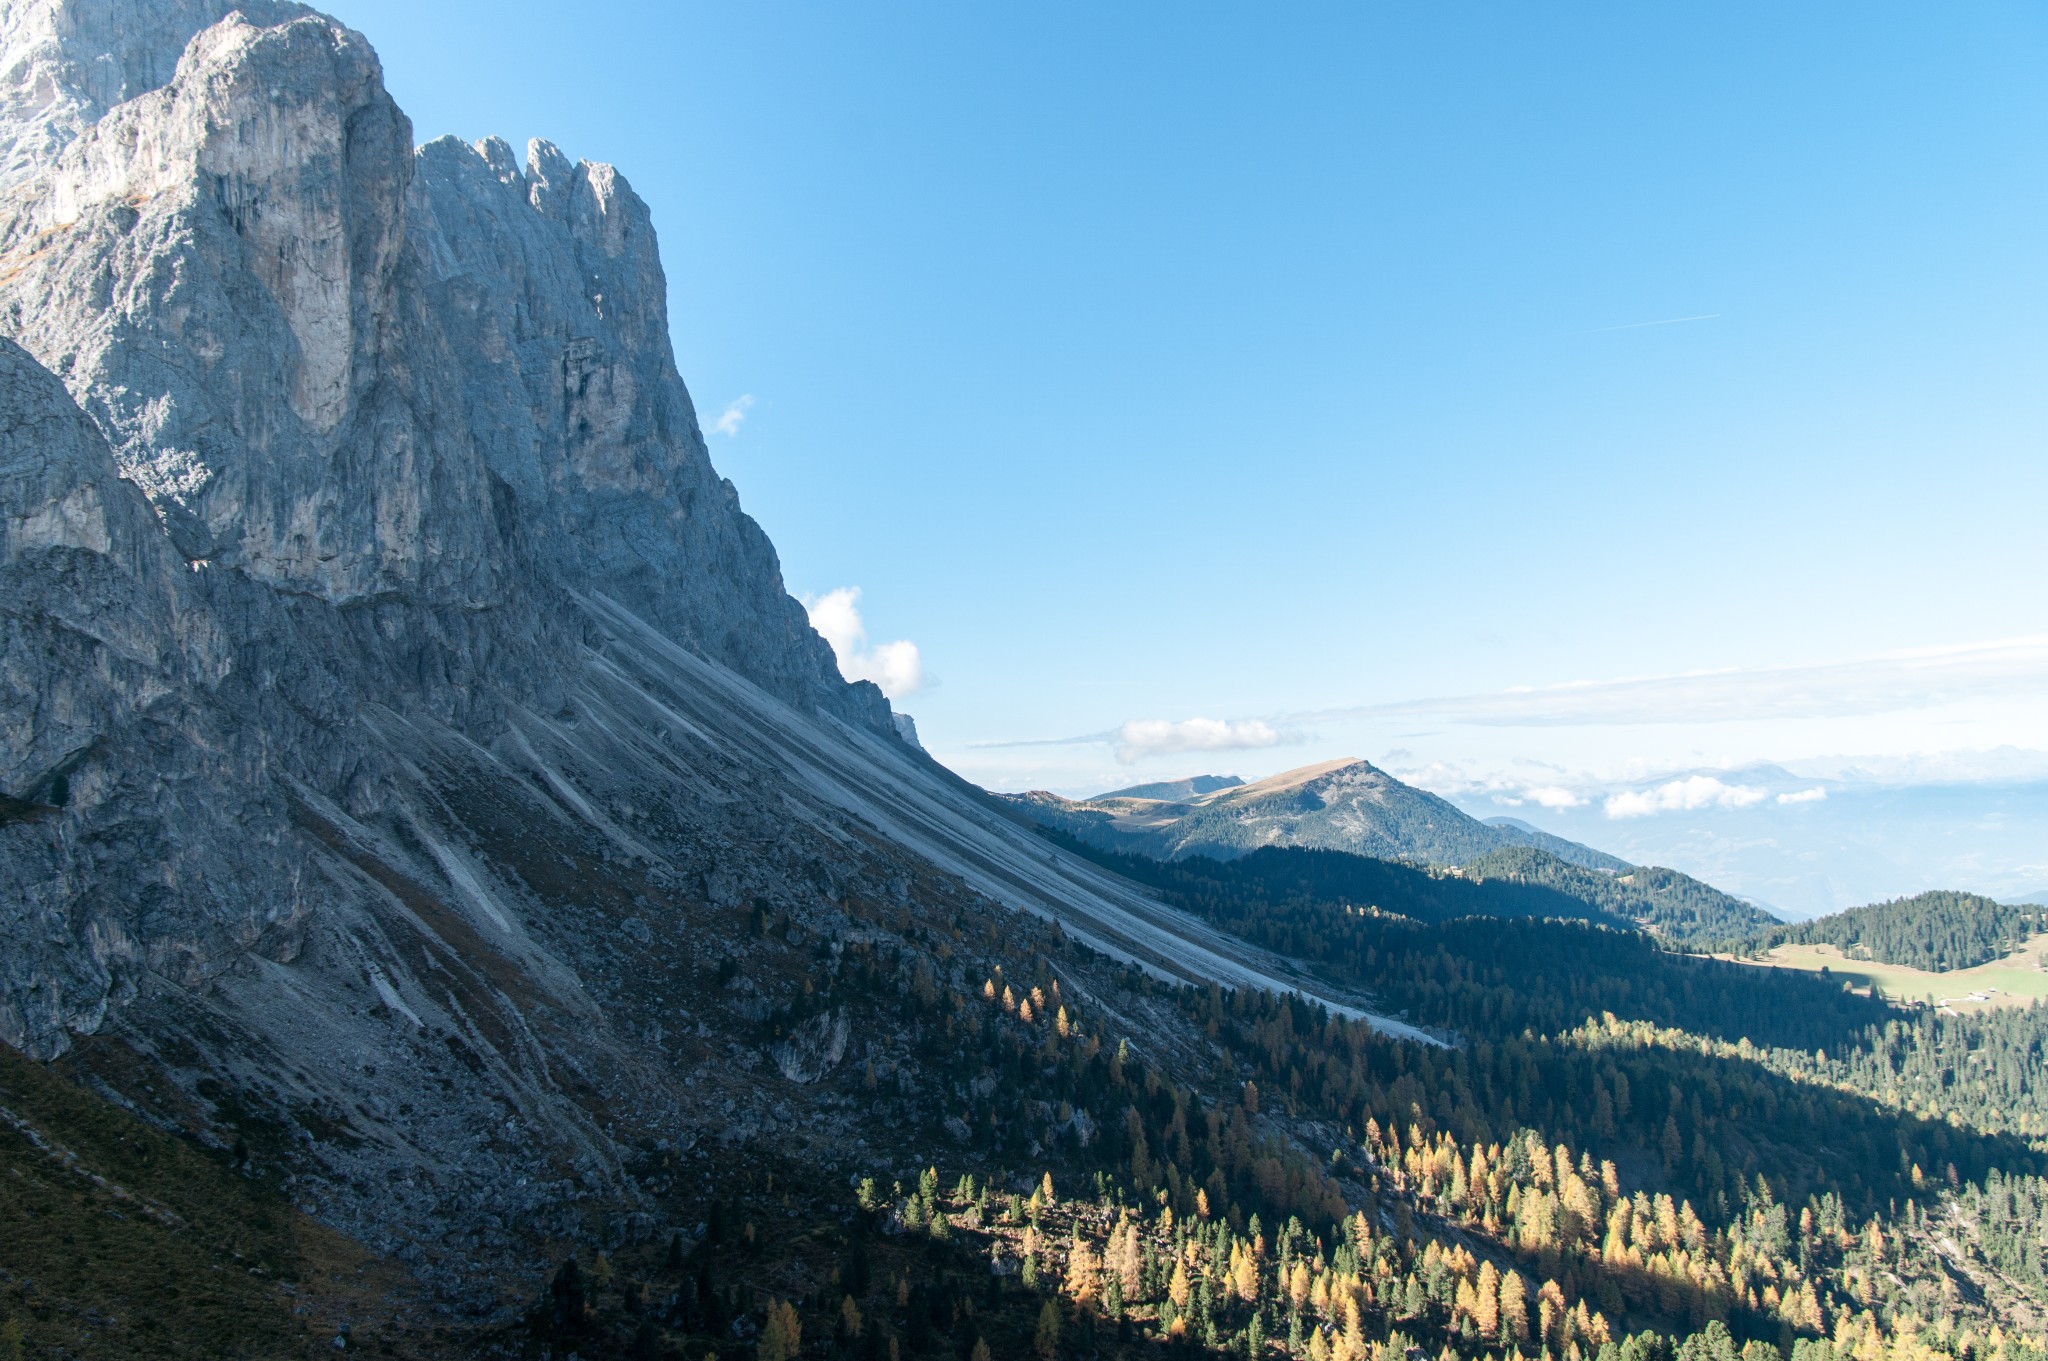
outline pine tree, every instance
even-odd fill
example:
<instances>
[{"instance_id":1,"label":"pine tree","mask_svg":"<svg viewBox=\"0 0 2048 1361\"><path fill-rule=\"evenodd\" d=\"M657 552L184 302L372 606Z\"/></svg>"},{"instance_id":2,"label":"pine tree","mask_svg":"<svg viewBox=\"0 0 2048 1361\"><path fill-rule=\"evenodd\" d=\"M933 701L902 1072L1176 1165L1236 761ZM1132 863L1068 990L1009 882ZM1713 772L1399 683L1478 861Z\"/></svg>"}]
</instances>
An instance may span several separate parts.
<instances>
[{"instance_id":1,"label":"pine tree","mask_svg":"<svg viewBox=\"0 0 2048 1361\"><path fill-rule=\"evenodd\" d=\"M1126 1219L1112 1239L1105 1266L1107 1271L1119 1282L1123 1299L1128 1302L1134 1302L1142 1298L1142 1257L1138 1231L1135 1221Z\"/></svg>"},{"instance_id":2,"label":"pine tree","mask_svg":"<svg viewBox=\"0 0 2048 1361\"><path fill-rule=\"evenodd\" d=\"M1099 1295L1101 1274L1097 1255L1088 1241L1081 1237L1077 1227L1070 1243L1066 1284L1066 1291L1081 1305L1089 1305Z\"/></svg>"},{"instance_id":3,"label":"pine tree","mask_svg":"<svg viewBox=\"0 0 2048 1361\"><path fill-rule=\"evenodd\" d=\"M1039 1361L1055 1361L1058 1355L1061 1321L1059 1309L1050 1298L1043 1303L1038 1316L1034 1337L1034 1344Z\"/></svg>"},{"instance_id":4,"label":"pine tree","mask_svg":"<svg viewBox=\"0 0 2048 1361\"><path fill-rule=\"evenodd\" d=\"M758 1361L791 1361L801 1350L801 1323L792 1305L781 1299L771 1299L757 1351Z\"/></svg>"},{"instance_id":5,"label":"pine tree","mask_svg":"<svg viewBox=\"0 0 2048 1361\"><path fill-rule=\"evenodd\" d=\"M1183 1262L1176 1260L1173 1272L1168 1287L1168 1297L1178 1309L1184 1310L1188 1307L1191 1297L1191 1284Z\"/></svg>"},{"instance_id":6,"label":"pine tree","mask_svg":"<svg viewBox=\"0 0 2048 1361\"><path fill-rule=\"evenodd\" d=\"M1344 1304L1344 1326L1336 1352L1337 1361L1365 1361L1367 1347L1363 1334L1363 1325L1360 1308L1356 1299L1347 1295Z\"/></svg>"},{"instance_id":7,"label":"pine tree","mask_svg":"<svg viewBox=\"0 0 2048 1361\"><path fill-rule=\"evenodd\" d=\"M1474 1318L1482 1337L1491 1343L1500 1336L1501 1302L1500 1297L1500 1273L1489 1259L1481 1264L1475 1289Z\"/></svg>"},{"instance_id":8,"label":"pine tree","mask_svg":"<svg viewBox=\"0 0 2048 1361\"><path fill-rule=\"evenodd\" d=\"M1517 1345L1529 1341L1529 1322L1526 1284L1518 1271L1510 1270L1501 1280L1499 1294L1499 1316L1502 1335Z\"/></svg>"},{"instance_id":9,"label":"pine tree","mask_svg":"<svg viewBox=\"0 0 2048 1361\"><path fill-rule=\"evenodd\" d=\"M578 1330L584 1325L587 1311L586 1295L581 1272L576 1259L571 1257L559 1268L550 1286L552 1320L558 1330Z\"/></svg>"}]
</instances>

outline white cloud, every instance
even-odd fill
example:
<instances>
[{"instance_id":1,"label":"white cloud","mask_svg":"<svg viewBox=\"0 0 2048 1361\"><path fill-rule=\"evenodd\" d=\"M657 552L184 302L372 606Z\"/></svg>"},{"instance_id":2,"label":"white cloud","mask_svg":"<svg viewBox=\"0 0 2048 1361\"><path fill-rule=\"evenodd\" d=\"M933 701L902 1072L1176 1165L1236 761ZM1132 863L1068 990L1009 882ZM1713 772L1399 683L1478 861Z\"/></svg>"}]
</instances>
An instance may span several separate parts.
<instances>
[{"instance_id":1,"label":"white cloud","mask_svg":"<svg viewBox=\"0 0 2048 1361\"><path fill-rule=\"evenodd\" d=\"M902 640L868 646L866 630L857 607L861 592L857 586L832 590L821 597L805 599L811 625L831 646L843 676L850 681L870 680L892 701L908 697L923 688L924 678L920 651L914 643Z\"/></svg>"},{"instance_id":2,"label":"white cloud","mask_svg":"<svg viewBox=\"0 0 2048 1361\"><path fill-rule=\"evenodd\" d=\"M1543 786L1526 789L1523 794L1526 799L1548 809L1560 811L1583 806L1588 800L1573 791L1559 786Z\"/></svg>"},{"instance_id":3,"label":"white cloud","mask_svg":"<svg viewBox=\"0 0 2048 1361\"><path fill-rule=\"evenodd\" d=\"M1282 742L1280 732L1261 720L1235 721L1199 718L1176 722L1161 720L1138 720L1125 723L1115 733L1117 759L1126 765L1150 756L1192 751L1216 751L1272 747Z\"/></svg>"},{"instance_id":4,"label":"white cloud","mask_svg":"<svg viewBox=\"0 0 2048 1361\"><path fill-rule=\"evenodd\" d=\"M1770 797L1767 790L1750 786L1728 784L1713 776L1694 775L1642 790L1623 791L1609 796L1604 805L1606 815L1612 819L1643 817L1666 812L1689 812L1712 808L1742 808L1752 806Z\"/></svg>"},{"instance_id":5,"label":"white cloud","mask_svg":"<svg viewBox=\"0 0 2048 1361\"><path fill-rule=\"evenodd\" d=\"M755 401L751 394L744 394L728 404L712 425L713 432L728 437L737 435Z\"/></svg>"},{"instance_id":6,"label":"white cloud","mask_svg":"<svg viewBox=\"0 0 2048 1361\"><path fill-rule=\"evenodd\" d=\"M1780 805L1794 805L1820 802L1826 800L1827 794L1825 787L1816 786L1805 790L1777 794L1776 803Z\"/></svg>"}]
</instances>

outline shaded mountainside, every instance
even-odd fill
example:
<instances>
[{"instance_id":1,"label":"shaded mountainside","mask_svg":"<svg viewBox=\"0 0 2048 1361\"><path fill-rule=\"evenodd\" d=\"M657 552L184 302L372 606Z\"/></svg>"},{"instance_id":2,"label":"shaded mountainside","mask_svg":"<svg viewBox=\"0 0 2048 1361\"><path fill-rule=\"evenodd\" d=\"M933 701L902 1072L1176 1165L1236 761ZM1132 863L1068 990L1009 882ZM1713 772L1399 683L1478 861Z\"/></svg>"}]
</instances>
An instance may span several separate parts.
<instances>
[{"instance_id":1,"label":"shaded mountainside","mask_svg":"<svg viewBox=\"0 0 2048 1361\"><path fill-rule=\"evenodd\" d=\"M1086 800L1069 800L1043 791L1001 796L1029 817L1098 849L1170 860L1192 855L1226 858L1269 846L1325 849L1384 859L1457 866L1504 847L1535 846L1593 869L1626 870L1626 863L1594 850L1514 824L1494 825L1474 819L1443 799L1407 785L1364 761L1342 760L1298 769L1250 783L1223 784L1220 777L1133 789ZM1217 782L1206 791L1195 787L1206 780Z\"/></svg>"},{"instance_id":2,"label":"shaded mountainside","mask_svg":"<svg viewBox=\"0 0 2048 1361\"><path fill-rule=\"evenodd\" d=\"M1545 831L1519 819L1506 817L1485 819L1487 825L1513 837L1520 836L1522 844L1548 853L1568 863L1590 869L1622 873L1632 868L1628 861Z\"/></svg>"},{"instance_id":3,"label":"shaded mountainside","mask_svg":"<svg viewBox=\"0 0 2048 1361\"><path fill-rule=\"evenodd\" d=\"M1980 895L1951 891L1931 891L1905 898L1858 908L1773 930L1759 939L1758 949L1785 943L1833 945L1849 956L1933 972L1951 972L1989 963L2023 946L2032 935L2048 928L2048 912L2033 904L2004 904Z\"/></svg>"},{"instance_id":4,"label":"shaded mountainside","mask_svg":"<svg viewBox=\"0 0 2048 1361\"><path fill-rule=\"evenodd\" d=\"M1454 873L1327 850L1268 847L1226 861L1198 855L1171 861L1105 852L1046 828L1045 834L1121 875L1159 890L1171 900L1207 917L1331 910L1403 917L1430 924L1470 917L1576 919L1617 929L1641 929L1675 944L1698 945L1724 941L1775 919L1676 871L1648 867L1617 876L1586 870L1536 849L1519 847L1491 852ZM1315 957L1313 949L1288 947L1282 953Z\"/></svg>"},{"instance_id":5,"label":"shaded mountainside","mask_svg":"<svg viewBox=\"0 0 2048 1361\"><path fill-rule=\"evenodd\" d=\"M1628 867L1620 874L1599 873L1564 861L1539 848L1517 848L1493 852L1464 867L1465 876L1484 881L1506 881L1550 888L1669 941L1693 944L1720 942L1778 923L1768 912L1678 871L1659 867Z\"/></svg>"},{"instance_id":6,"label":"shaded mountainside","mask_svg":"<svg viewBox=\"0 0 2048 1361\"><path fill-rule=\"evenodd\" d=\"M455 1356L459 1352L432 1344L431 1309L402 1271L292 1208L276 1176L251 1165L247 1144L211 1151L153 1126L0 1045L0 1222L0 1315L50 1354L115 1361L131 1357L332 1356L334 1338L354 1328L357 1345L393 1344L414 1355Z\"/></svg>"}]
</instances>

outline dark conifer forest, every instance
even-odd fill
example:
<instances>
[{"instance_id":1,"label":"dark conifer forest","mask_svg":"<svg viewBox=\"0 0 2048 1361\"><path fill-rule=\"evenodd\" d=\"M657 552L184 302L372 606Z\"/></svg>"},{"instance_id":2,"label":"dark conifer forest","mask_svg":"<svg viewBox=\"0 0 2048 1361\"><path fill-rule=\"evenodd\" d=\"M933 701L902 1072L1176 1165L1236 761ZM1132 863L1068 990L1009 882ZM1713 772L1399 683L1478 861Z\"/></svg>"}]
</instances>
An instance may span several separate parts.
<instances>
[{"instance_id":1,"label":"dark conifer forest","mask_svg":"<svg viewBox=\"0 0 2048 1361\"><path fill-rule=\"evenodd\" d=\"M2022 946L2031 935L2043 929L2045 910L2036 905L2006 905L1981 895L1946 891L1935 891L1863 907L1768 931L1756 942L1760 949L1781 943L1834 945L1848 956L1935 972L1949 972L1988 963Z\"/></svg>"}]
</instances>

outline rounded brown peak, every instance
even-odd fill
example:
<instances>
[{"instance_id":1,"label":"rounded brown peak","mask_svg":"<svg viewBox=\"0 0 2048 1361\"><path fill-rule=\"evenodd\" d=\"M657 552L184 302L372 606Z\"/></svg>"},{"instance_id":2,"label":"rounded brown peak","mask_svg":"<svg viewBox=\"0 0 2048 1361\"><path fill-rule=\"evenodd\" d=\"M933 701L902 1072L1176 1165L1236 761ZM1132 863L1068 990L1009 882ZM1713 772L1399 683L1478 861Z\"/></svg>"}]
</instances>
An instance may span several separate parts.
<instances>
[{"instance_id":1,"label":"rounded brown peak","mask_svg":"<svg viewBox=\"0 0 2048 1361\"><path fill-rule=\"evenodd\" d=\"M1378 771L1362 758L1340 758L1333 760L1297 768L1206 796L1202 801L1221 801L1257 797L1300 787L1343 772L1359 775L1378 775Z\"/></svg>"}]
</instances>

